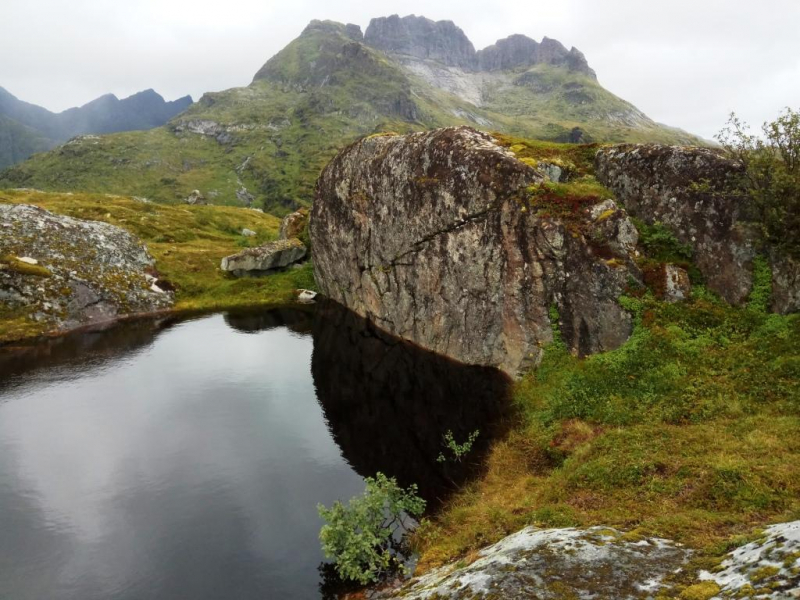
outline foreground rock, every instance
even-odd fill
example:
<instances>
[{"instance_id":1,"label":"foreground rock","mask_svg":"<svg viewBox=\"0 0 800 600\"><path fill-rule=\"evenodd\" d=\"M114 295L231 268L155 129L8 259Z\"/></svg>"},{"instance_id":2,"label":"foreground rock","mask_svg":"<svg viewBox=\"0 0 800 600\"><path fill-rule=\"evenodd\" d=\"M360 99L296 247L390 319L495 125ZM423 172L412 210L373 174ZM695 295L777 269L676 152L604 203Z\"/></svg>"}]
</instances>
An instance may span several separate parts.
<instances>
[{"instance_id":1,"label":"foreground rock","mask_svg":"<svg viewBox=\"0 0 800 600\"><path fill-rule=\"evenodd\" d=\"M729 553L714 573L701 572L700 579L713 584L718 588L718 594L714 598L740 597L777 599L792 598L800 598L800 520L771 526L765 530L763 539L745 545Z\"/></svg>"},{"instance_id":2,"label":"foreground rock","mask_svg":"<svg viewBox=\"0 0 800 600\"><path fill-rule=\"evenodd\" d=\"M221 264L221 269L237 276L257 276L267 274L295 263L304 258L306 254L306 248L297 238L286 240L279 240L254 248L249 248L233 255L223 258Z\"/></svg>"},{"instance_id":3,"label":"foreground rock","mask_svg":"<svg viewBox=\"0 0 800 600\"><path fill-rule=\"evenodd\" d=\"M52 331L65 330L110 320L127 315L156 311L170 307L173 302L173 295L160 286L154 268L154 261L140 241L123 229L106 223L81 220L54 214L34 206L0 204L0 305L8 309L23 311Z\"/></svg>"},{"instance_id":4,"label":"foreground rock","mask_svg":"<svg viewBox=\"0 0 800 600\"><path fill-rule=\"evenodd\" d=\"M663 588L662 580L686 561L689 551L677 544L660 538L626 539L625 535L614 529L598 527L582 530L570 528L556 529L540 529L528 527L479 552L477 560L466 566L448 565L414 579L399 590L386 594L385 598L423 599L534 598L542 600L561 600L567 598L613 598L618 600L652 598Z\"/></svg>"},{"instance_id":5,"label":"foreground rock","mask_svg":"<svg viewBox=\"0 0 800 600\"><path fill-rule=\"evenodd\" d=\"M612 191L630 214L650 224L659 220L669 228L678 240L693 249L695 262L709 288L734 305L740 305L747 300L753 285L753 262L758 253L769 257L773 273L773 291L772 310L781 313L800 311L800 263L765 246L761 241L758 229L752 222L754 215L746 197L737 190L736 181L741 173L741 166L712 149L691 147L625 144L599 150L596 159L597 178Z\"/></svg>"},{"instance_id":6,"label":"foreground rock","mask_svg":"<svg viewBox=\"0 0 800 600\"><path fill-rule=\"evenodd\" d=\"M370 136L346 148L326 168L319 179L309 227L314 253L316 279L323 293L391 333L466 363L495 366L514 376L540 360L542 346L553 339L549 310L556 306L565 342L579 355L616 348L630 336L631 316L616 302L631 280L641 279L632 259L639 234L626 216L612 201L580 207L576 212L559 216L541 210L528 198L527 187L544 181L544 174L521 162L487 135L468 128L450 128L403 136Z\"/></svg>"}]
</instances>

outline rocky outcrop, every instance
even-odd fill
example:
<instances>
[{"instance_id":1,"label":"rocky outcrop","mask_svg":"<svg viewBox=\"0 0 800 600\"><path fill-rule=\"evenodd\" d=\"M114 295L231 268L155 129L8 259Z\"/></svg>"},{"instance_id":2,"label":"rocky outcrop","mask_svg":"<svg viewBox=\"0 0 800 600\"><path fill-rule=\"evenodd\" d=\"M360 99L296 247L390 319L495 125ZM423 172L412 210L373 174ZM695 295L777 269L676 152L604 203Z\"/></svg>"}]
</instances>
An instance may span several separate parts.
<instances>
[{"instance_id":1,"label":"rocky outcrop","mask_svg":"<svg viewBox=\"0 0 800 600\"><path fill-rule=\"evenodd\" d=\"M305 257L307 251L304 245L297 238L274 241L255 248L248 248L236 254L223 258L221 264L221 269L237 276L260 276L286 267L297 262Z\"/></svg>"},{"instance_id":2,"label":"rocky outcrop","mask_svg":"<svg viewBox=\"0 0 800 600\"><path fill-rule=\"evenodd\" d=\"M446 65L472 69L475 63L475 48L464 32L451 21L433 21L422 16L411 15L401 18L397 14L387 17L375 18L371 20L364 34L364 42L370 46L388 53L405 55L423 59L431 59Z\"/></svg>"},{"instance_id":3,"label":"rocky outcrop","mask_svg":"<svg viewBox=\"0 0 800 600\"><path fill-rule=\"evenodd\" d=\"M530 67L536 64L547 64L565 67L570 70L584 73L596 80L596 74L589 66L584 55L574 47L568 50L558 41L550 38L544 37L540 43L523 35L516 34L498 41L494 44L476 53L477 68L482 71L508 70L523 67Z\"/></svg>"},{"instance_id":4,"label":"rocky outcrop","mask_svg":"<svg viewBox=\"0 0 800 600\"><path fill-rule=\"evenodd\" d=\"M204 195L198 190L193 190L184 200L185 203L191 205L204 205L208 204L208 203Z\"/></svg>"},{"instance_id":5,"label":"rocky outcrop","mask_svg":"<svg viewBox=\"0 0 800 600\"><path fill-rule=\"evenodd\" d=\"M777 600L791 598L800 598L800 520L770 526L765 530L762 538L738 548L727 554L717 569L713 573L706 571L701 572L699 579L707 583L698 586L706 586L709 582L717 588L714 598L746 597Z\"/></svg>"},{"instance_id":6,"label":"rocky outcrop","mask_svg":"<svg viewBox=\"0 0 800 600\"><path fill-rule=\"evenodd\" d=\"M106 321L131 314L151 312L171 307L173 298L166 283L159 283L153 260L145 248L133 235L118 227L105 223L81 220L54 214L34 206L0 204L0 304L7 308L20 310L53 331L65 330Z\"/></svg>"},{"instance_id":7,"label":"rocky outcrop","mask_svg":"<svg viewBox=\"0 0 800 600\"><path fill-rule=\"evenodd\" d=\"M449 67L457 67L466 71L491 71L510 70L544 64L564 67L569 70L583 73L596 80L596 75L589 66L584 55L574 47L568 50L557 40L544 37L540 43L526 36L517 34L498 41L494 44L477 52L465 33L451 21L433 21L422 16L410 15L402 18L397 15L372 19L364 35L364 43L389 54L435 61Z\"/></svg>"},{"instance_id":8,"label":"rocky outcrop","mask_svg":"<svg viewBox=\"0 0 800 600\"><path fill-rule=\"evenodd\" d=\"M753 261L758 254L768 255L773 271L773 311L784 313L800 310L800 265L790 258L773 252L763 244L759 231L752 221L754 216L747 197L737 189L737 180L741 172L741 165L724 157L719 151L704 148L656 145L625 144L601 149L596 156L597 179L612 190L630 214L648 223L661 222L669 228L679 241L693 248L695 262L709 288L735 306L745 303L753 286Z\"/></svg>"},{"instance_id":9,"label":"rocky outcrop","mask_svg":"<svg viewBox=\"0 0 800 600\"><path fill-rule=\"evenodd\" d=\"M477 560L466 566L451 564L413 579L399 590L377 595L382 598L402 598L407 600L489 598L534 598L544 600L561 600L567 598L614 598L620 600L652 598L665 587L663 583L666 576L682 566L690 553L684 547L661 538L629 538L615 529L599 527L582 530L572 528L546 529L528 527L477 553Z\"/></svg>"},{"instance_id":10,"label":"rocky outcrop","mask_svg":"<svg viewBox=\"0 0 800 600\"><path fill-rule=\"evenodd\" d=\"M280 239L287 239L299 237L303 232L308 224L309 212L307 208L302 208L292 213L283 218L280 225L279 236Z\"/></svg>"},{"instance_id":11,"label":"rocky outcrop","mask_svg":"<svg viewBox=\"0 0 800 600\"><path fill-rule=\"evenodd\" d=\"M563 339L574 352L582 355L617 347L630 336L632 317L616 302L630 281L641 277L632 260L638 234L624 212L611 201L596 205L576 206L574 212L553 213L538 205L528 188L544 181L544 175L497 145L491 137L468 128L450 128L402 136L369 136L344 150L322 171L309 224L317 281L323 293L391 333L433 351L470 364L495 366L515 376L541 359L542 346L553 338L549 309L558 309Z\"/></svg>"}]
</instances>

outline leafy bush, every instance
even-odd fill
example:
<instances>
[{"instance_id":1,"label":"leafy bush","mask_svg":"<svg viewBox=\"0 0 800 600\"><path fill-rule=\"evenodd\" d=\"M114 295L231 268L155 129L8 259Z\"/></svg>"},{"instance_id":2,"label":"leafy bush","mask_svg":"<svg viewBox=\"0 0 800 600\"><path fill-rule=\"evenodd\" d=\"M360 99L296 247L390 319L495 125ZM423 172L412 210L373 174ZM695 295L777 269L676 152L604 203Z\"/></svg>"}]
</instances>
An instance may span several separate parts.
<instances>
[{"instance_id":1,"label":"leafy bush","mask_svg":"<svg viewBox=\"0 0 800 600\"><path fill-rule=\"evenodd\" d=\"M473 444L479 435L479 430L476 430L469 434L467 440L461 444L457 443L451 430L448 430L443 437L443 446L453 454L452 458L447 457L442 451L437 458L437 462L443 463L448 460L452 460L460 463L464 456L466 456L472 449Z\"/></svg>"},{"instance_id":2,"label":"leafy bush","mask_svg":"<svg viewBox=\"0 0 800 600\"><path fill-rule=\"evenodd\" d=\"M334 561L337 573L343 579L356 581L362 584L377 581L381 575L404 567L398 555L399 545L395 534L408 532L407 517L419 517L425 509L425 501L417 495L417 488L414 484L406 490L399 486L394 478L388 478L380 472L373 478L365 478L366 489L363 495L351 499L347 506L338 501L329 509L319 504L318 509L320 515L327 523L321 528L320 537L325 555Z\"/></svg>"},{"instance_id":3,"label":"leafy bush","mask_svg":"<svg viewBox=\"0 0 800 600\"><path fill-rule=\"evenodd\" d=\"M742 183L754 202L767 239L777 247L796 257L800 257L800 238L796 234L800 226L800 112L788 108L774 121L763 124L761 135L749 134L749 126L732 113L726 127L715 137L731 157L739 161L744 167Z\"/></svg>"}]
</instances>

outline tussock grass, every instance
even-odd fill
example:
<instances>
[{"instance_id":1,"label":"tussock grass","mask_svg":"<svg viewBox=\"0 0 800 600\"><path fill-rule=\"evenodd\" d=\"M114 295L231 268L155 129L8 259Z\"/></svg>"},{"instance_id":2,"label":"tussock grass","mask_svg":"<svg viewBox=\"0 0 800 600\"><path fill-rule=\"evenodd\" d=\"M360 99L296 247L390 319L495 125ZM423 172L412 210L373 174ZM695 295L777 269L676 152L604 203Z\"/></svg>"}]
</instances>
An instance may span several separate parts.
<instances>
[{"instance_id":1,"label":"tussock grass","mask_svg":"<svg viewBox=\"0 0 800 600\"><path fill-rule=\"evenodd\" d=\"M627 304L639 317L634 336L618 350L580 360L570 355L559 341L547 348L542 365L517 384L515 394L519 420L507 438L494 445L485 475L458 493L440 513L422 525L415 535L422 571L471 552L529 524L546 527L608 525L641 534L665 536L699 549L699 564L730 549L732 540L768 523L800 518L800 316L766 315L758 304L745 308L731 308L698 288L690 302L671 306L650 298L627 299Z\"/></svg>"}]
</instances>

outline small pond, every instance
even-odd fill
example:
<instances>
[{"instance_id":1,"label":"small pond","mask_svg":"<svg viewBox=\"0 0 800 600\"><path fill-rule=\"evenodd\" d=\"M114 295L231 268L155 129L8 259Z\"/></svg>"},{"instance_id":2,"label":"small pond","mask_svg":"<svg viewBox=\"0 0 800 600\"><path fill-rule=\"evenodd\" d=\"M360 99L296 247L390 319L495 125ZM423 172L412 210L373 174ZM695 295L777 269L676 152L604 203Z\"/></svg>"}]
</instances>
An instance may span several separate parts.
<instances>
[{"instance_id":1,"label":"small pond","mask_svg":"<svg viewBox=\"0 0 800 600\"><path fill-rule=\"evenodd\" d=\"M136 321L104 331L74 334L29 347L0 350L0 598L18 600L306 599L326 596L321 586L318 503L329 504L363 492L363 477L381 471L405 484L417 483L432 508L478 467L489 439L502 430L507 381L492 370L458 365L377 332L356 316L328 303L311 312L279 311L217 314L189 320ZM451 430L459 441L478 428L482 432L468 460L461 464L437 462L444 432Z\"/></svg>"}]
</instances>

